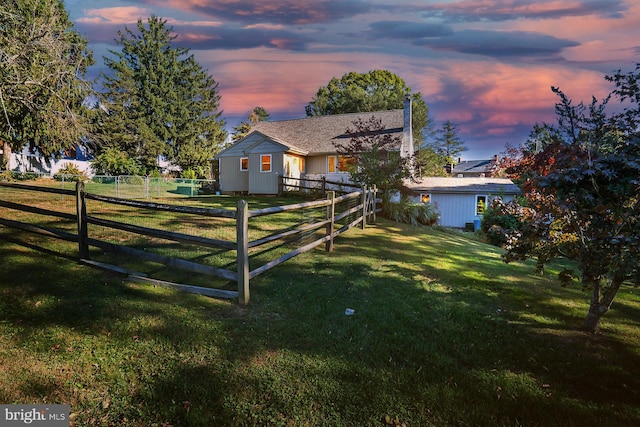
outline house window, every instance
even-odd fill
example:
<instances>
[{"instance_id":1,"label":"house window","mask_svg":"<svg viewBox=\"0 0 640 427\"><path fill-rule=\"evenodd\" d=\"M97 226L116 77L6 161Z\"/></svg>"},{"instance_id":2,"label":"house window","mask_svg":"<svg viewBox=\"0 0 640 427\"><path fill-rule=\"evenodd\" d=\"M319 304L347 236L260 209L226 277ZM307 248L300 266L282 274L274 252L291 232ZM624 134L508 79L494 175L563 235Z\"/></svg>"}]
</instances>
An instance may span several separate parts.
<instances>
[{"instance_id":1,"label":"house window","mask_svg":"<svg viewBox=\"0 0 640 427\"><path fill-rule=\"evenodd\" d=\"M261 172L271 172L272 159L272 155L261 155Z\"/></svg>"},{"instance_id":2,"label":"house window","mask_svg":"<svg viewBox=\"0 0 640 427\"><path fill-rule=\"evenodd\" d=\"M347 156L337 156L331 155L327 157L328 165L328 173L343 172L348 172L355 163L355 159Z\"/></svg>"},{"instance_id":3,"label":"house window","mask_svg":"<svg viewBox=\"0 0 640 427\"><path fill-rule=\"evenodd\" d=\"M302 173L304 173L305 169L305 159L301 157L297 158L299 163L298 164L298 170Z\"/></svg>"},{"instance_id":4,"label":"house window","mask_svg":"<svg viewBox=\"0 0 640 427\"><path fill-rule=\"evenodd\" d=\"M475 215L482 215L484 212L487 206L487 202L488 198L486 195L476 195L475 211Z\"/></svg>"},{"instance_id":5,"label":"house window","mask_svg":"<svg viewBox=\"0 0 640 427\"><path fill-rule=\"evenodd\" d=\"M421 192L420 197L421 203L425 204L427 203L431 203L431 196L430 194L422 193Z\"/></svg>"},{"instance_id":6,"label":"house window","mask_svg":"<svg viewBox=\"0 0 640 427\"><path fill-rule=\"evenodd\" d=\"M336 170L337 157L335 156L329 156L327 157L328 165L328 173L334 173Z\"/></svg>"},{"instance_id":7,"label":"house window","mask_svg":"<svg viewBox=\"0 0 640 427\"><path fill-rule=\"evenodd\" d=\"M240 170L243 171L248 171L248 167L249 161L248 157L244 157L240 159Z\"/></svg>"}]
</instances>

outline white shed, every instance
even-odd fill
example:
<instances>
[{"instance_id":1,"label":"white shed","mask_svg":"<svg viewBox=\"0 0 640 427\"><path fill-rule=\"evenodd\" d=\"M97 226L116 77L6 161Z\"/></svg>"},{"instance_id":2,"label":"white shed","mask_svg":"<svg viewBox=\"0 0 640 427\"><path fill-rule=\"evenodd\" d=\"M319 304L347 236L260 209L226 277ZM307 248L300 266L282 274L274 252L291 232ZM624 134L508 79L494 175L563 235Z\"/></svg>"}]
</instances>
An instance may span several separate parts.
<instances>
[{"instance_id":1,"label":"white shed","mask_svg":"<svg viewBox=\"0 0 640 427\"><path fill-rule=\"evenodd\" d=\"M464 228L469 223L477 223L476 221L481 219L485 208L494 198L498 197L507 202L520 193L519 189L510 179L496 178L466 178L430 177L408 185L413 200L417 202L432 203L439 212L439 225L446 227Z\"/></svg>"}]
</instances>

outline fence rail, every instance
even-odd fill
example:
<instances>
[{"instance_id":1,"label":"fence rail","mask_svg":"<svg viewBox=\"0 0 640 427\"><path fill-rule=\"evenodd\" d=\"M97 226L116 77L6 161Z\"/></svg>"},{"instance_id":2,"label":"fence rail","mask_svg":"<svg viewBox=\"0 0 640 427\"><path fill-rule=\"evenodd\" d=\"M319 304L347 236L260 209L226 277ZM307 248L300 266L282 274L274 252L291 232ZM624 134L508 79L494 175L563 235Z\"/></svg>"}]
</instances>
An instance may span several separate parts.
<instances>
[{"instance_id":1,"label":"fence rail","mask_svg":"<svg viewBox=\"0 0 640 427\"><path fill-rule=\"evenodd\" d=\"M116 198L88 192L83 182L77 182L75 191L64 189L0 182L0 189L7 188L24 192L41 192L75 197L75 214L5 200L5 195L0 192L0 207L13 211L20 211L46 217L52 216L76 223L76 234L64 229L7 219L5 214L0 219L0 224L7 227L78 243L78 255L82 263L130 275L131 280L148 282L213 297L237 299L241 305L249 304L251 279L298 255L324 244L327 251L332 251L334 238L359 224L364 228L370 219L375 219L377 198L375 189L363 188L359 191L341 195L337 197L333 191L328 191L326 199L289 205L250 210L246 200L238 200L235 210L204 208ZM116 218L102 218L92 211L92 203L99 203L106 206L119 206L139 210L139 214L151 212L176 214L184 222L196 218L221 218L235 229L235 238L224 239L214 238L155 227L149 227L132 224ZM235 270L227 266L215 266L177 256L152 252L146 248L139 248L129 242L110 242L98 235L95 227L123 232L144 237L147 241L162 240L209 250L214 249L223 252L235 251ZM154 278L127 268L122 261L132 259L158 264L188 272L217 277L236 283L236 291L183 284ZM304 212L315 211L317 216L297 224L250 238L250 225L252 233L260 229L260 223L266 217L298 211ZM302 236L312 239L252 269L250 259L257 249L280 242L289 242ZM91 247L117 255L115 262L103 262L91 257ZM22 199L33 199L27 196Z\"/></svg>"}]
</instances>

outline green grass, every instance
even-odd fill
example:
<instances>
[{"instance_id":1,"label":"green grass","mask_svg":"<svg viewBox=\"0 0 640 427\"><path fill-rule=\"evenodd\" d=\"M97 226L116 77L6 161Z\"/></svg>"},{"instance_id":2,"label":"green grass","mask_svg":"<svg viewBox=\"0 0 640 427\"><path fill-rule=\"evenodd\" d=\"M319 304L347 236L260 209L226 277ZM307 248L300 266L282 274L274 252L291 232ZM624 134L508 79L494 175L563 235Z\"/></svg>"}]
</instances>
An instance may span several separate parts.
<instances>
[{"instance_id":1,"label":"green grass","mask_svg":"<svg viewBox=\"0 0 640 427\"><path fill-rule=\"evenodd\" d=\"M127 281L120 277L78 265L74 260L0 240L0 401L4 403L69 403L77 426L342 425L346 426L423 425L627 426L640 424L640 297L638 288L623 288L611 311L604 316L601 335L583 334L578 328L587 309L587 295L575 288L561 288L551 275L563 267L553 264L545 276L535 276L533 264L503 264L498 249L456 234L380 220L365 230L354 229L337 238L334 253L317 250L303 254L252 280L252 301L248 307ZM355 315L345 316L345 308L355 309Z\"/></svg>"}]
</instances>

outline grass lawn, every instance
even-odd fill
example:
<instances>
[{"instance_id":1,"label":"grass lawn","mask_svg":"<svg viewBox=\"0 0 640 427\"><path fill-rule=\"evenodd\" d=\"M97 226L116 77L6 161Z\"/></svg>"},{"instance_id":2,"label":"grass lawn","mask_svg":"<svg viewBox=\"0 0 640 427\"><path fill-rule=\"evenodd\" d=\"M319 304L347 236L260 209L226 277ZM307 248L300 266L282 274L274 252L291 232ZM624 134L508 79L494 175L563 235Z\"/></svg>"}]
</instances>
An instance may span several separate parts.
<instances>
[{"instance_id":1,"label":"grass lawn","mask_svg":"<svg viewBox=\"0 0 640 427\"><path fill-rule=\"evenodd\" d=\"M487 425L562 426L640 426L640 289L625 287L602 323L602 335L591 336L578 330L587 309L587 295L578 288L562 288L553 279L553 265L544 277L534 275L533 264L503 264L500 250L456 234L381 220L364 230L355 229L338 237L333 254L318 250L303 254L252 280L252 303L247 307L143 284L128 283L121 277L76 264L75 260L0 240L0 403L68 403L76 426L266 426ZM347 308L354 309L354 315L344 315Z\"/></svg>"}]
</instances>

